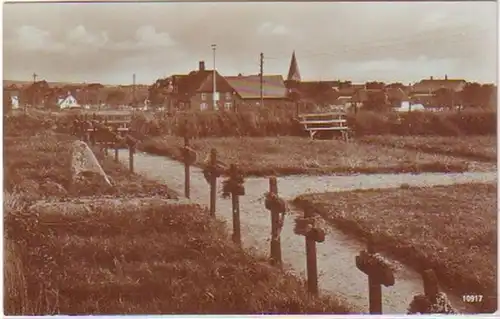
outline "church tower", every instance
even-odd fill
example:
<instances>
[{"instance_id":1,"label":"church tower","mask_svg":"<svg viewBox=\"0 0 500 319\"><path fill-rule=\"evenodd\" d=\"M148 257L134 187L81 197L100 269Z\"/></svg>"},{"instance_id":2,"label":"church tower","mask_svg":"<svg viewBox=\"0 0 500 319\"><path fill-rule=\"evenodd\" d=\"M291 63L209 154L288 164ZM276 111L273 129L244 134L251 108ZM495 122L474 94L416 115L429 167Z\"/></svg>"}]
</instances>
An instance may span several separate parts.
<instances>
[{"instance_id":1,"label":"church tower","mask_svg":"<svg viewBox=\"0 0 500 319\"><path fill-rule=\"evenodd\" d=\"M287 78L287 82L300 82L301 80L300 72L299 71L298 65L295 54L295 51L293 51L288 74Z\"/></svg>"}]
</instances>

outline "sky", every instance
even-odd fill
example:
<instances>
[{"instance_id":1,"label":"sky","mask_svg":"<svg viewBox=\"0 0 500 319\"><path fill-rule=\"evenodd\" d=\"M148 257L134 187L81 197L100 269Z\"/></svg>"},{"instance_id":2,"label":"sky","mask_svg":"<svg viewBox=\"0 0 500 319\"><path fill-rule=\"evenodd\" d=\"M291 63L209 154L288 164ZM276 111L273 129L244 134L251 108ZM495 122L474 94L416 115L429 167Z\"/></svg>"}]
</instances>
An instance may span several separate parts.
<instances>
[{"instance_id":1,"label":"sky","mask_svg":"<svg viewBox=\"0 0 500 319\"><path fill-rule=\"evenodd\" d=\"M238 3L77 3L7 3L3 5L3 38L4 80L31 80L34 72L49 82L97 82L105 84L131 84L135 72L137 83L148 84L172 74L186 74L198 68L199 61L204 60L208 69L213 69L213 52L210 45L216 44L216 68L222 75L259 74L259 54L264 53L264 74L280 74L286 77L292 53L295 49L302 80L350 80L356 83L375 81L411 83L432 76L436 78L460 78L470 81L496 83L498 69L497 60L497 4L493 2L392 2L342 3L338 2Z\"/></svg>"}]
</instances>

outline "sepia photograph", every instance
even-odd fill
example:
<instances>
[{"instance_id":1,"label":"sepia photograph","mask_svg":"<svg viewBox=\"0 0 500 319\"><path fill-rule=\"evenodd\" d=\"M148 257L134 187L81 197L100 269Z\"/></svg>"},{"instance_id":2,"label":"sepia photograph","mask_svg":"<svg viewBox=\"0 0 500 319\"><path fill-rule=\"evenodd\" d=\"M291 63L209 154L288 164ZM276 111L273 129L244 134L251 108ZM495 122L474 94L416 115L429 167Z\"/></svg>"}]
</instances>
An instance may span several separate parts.
<instances>
[{"instance_id":1,"label":"sepia photograph","mask_svg":"<svg viewBox=\"0 0 500 319\"><path fill-rule=\"evenodd\" d=\"M33 315L218 315L324 314L328 315L489 314L497 312L497 192L498 3L494 1L280 2L255 1L27 2L3 2L3 189L4 314L8 316Z\"/></svg>"}]
</instances>

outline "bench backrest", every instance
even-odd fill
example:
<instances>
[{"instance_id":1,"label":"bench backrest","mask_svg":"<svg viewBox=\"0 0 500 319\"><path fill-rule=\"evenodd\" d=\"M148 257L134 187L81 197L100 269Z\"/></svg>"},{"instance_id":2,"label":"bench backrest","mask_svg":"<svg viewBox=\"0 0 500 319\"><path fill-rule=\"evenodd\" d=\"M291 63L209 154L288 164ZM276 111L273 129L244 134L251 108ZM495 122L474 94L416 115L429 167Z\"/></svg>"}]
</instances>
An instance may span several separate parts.
<instances>
[{"instance_id":1,"label":"bench backrest","mask_svg":"<svg viewBox=\"0 0 500 319\"><path fill-rule=\"evenodd\" d=\"M348 129L346 113L342 112L329 112L327 113L322 113L300 114L299 119L300 123L304 126L306 130L317 129L330 129L334 130L339 129Z\"/></svg>"}]
</instances>

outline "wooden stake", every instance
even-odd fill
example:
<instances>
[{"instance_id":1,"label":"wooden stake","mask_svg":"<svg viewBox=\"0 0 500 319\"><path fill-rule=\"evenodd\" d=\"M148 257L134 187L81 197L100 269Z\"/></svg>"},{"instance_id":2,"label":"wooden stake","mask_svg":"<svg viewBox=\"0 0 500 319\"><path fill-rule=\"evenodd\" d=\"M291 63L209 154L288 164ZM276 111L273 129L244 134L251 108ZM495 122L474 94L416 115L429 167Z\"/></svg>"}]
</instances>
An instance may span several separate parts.
<instances>
[{"instance_id":1,"label":"wooden stake","mask_svg":"<svg viewBox=\"0 0 500 319\"><path fill-rule=\"evenodd\" d=\"M215 148L211 149L210 158L210 164L212 173L210 179L210 215L215 218L216 204L216 197L217 175L216 177L217 169L217 152Z\"/></svg>"},{"instance_id":2,"label":"wooden stake","mask_svg":"<svg viewBox=\"0 0 500 319\"><path fill-rule=\"evenodd\" d=\"M382 285L386 286L390 286L394 285L395 279L392 270L385 264L378 259L374 257L375 253L374 244L372 238L369 238L366 252L361 252L360 255L356 256L356 267L364 273L368 275L369 295L369 308L370 314L382 314Z\"/></svg>"},{"instance_id":3,"label":"wooden stake","mask_svg":"<svg viewBox=\"0 0 500 319\"><path fill-rule=\"evenodd\" d=\"M234 188L231 193L232 204L233 222L233 242L241 247L241 241L240 218L239 195ZM237 178L238 173L237 168L235 164L230 164L230 176L233 180Z\"/></svg>"},{"instance_id":4,"label":"wooden stake","mask_svg":"<svg viewBox=\"0 0 500 319\"><path fill-rule=\"evenodd\" d=\"M129 169L130 173L134 173L134 160L135 146L131 143L130 142L129 149Z\"/></svg>"},{"instance_id":5,"label":"wooden stake","mask_svg":"<svg viewBox=\"0 0 500 319\"><path fill-rule=\"evenodd\" d=\"M188 151L189 143L189 139L186 131L184 135L184 144L185 148L184 151L184 161L185 181L185 185L184 189L185 197L189 199L190 197L190 174L189 153L189 149Z\"/></svg>"},{"instance_id":6,"label":"wooden stake","mask_svg":"<svg viewBox=\"0 0 500 319\"><path fill-rule=\"evenodd\" d=\"M281 248L280 236L278 235L279 231L279 218L280 212L278 211L271 210L271 231L270 254L271 254L270 259L272 264L280 267L282 263ZM274 176L269 178L269 193L274 194L278 197L278 189L277 180Z\"/></svg>"},{"instance_id":7,"label":"wooden stake","mask_svg":"<svg viewBox=\"0 0 500 319\"><path fill-rule=\"evenodd\" d=\"M306 236L306 249L307 271L307 276L308 290L311 294L318 295L318 281L317 262L316 241L313 239ZM304 212L304 218L308 219L313 217L313 213L308 208Z\"/></svg>"}]
</instances>

